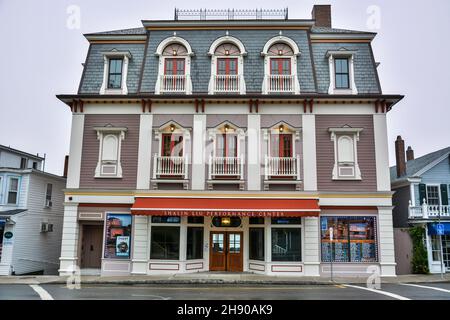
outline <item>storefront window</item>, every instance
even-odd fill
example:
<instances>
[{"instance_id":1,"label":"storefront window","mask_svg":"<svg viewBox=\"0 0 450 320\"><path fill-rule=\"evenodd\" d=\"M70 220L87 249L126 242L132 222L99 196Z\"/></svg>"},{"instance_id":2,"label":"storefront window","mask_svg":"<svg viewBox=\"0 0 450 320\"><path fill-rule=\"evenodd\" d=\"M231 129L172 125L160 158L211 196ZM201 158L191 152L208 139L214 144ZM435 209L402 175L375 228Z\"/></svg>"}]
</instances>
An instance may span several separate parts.
<instances>
[{"instance_id":1,"label":"storefront window","mask_svg":"<svg viewBox=\"0 0 450 320\"><path fill-rule=\"evenodd\" d=\"M301 228L272 228L272 261L301 261Z\"/></svg>"},{"instance_id":2,"label":"storefront window","mask_svg":"<svg viewBox=\"0 0 450 320\"><path fill-rule=\"evenodd\" d=\"M131 215L127 214L107 214L106 223L105 250L104 258L123 258L127 259L130 258L131 235L132 219Z\"/></svg>"},{"instance_id":3,"label":"storefront window","mask_svg":"<svg viewBox=\"0 0 450 320\"><path fill-rule=\"evenodd\" d=\"M376 226L376 217L321 217L321 236L322 262L336 262L377 262ZM330 240L330 228L333 228L333 240Z\"/></svg>"},{"instance_id":4,"label":"storefront window","mask_svg":"<svg viewBox=\"0 0 450 320\"><path fill-rule=\"evenodd\" d=\"M187 249L186 256L188 260L195 259L203 259L203 227L188 227L187 230Z\"/></svg>"},{"instance_id":5,"label":"storefront window","mask_svg":"<svg viewBox=\"0 0 450 320\"><path fill-rule=\"evenodd\" d=\"M151 226L151 250L150 259L179 260L180 227L159 226Z\"/></svg>"},{"instance_id":6,"label":"storefront window","mask_svg":"<svg viewBox=\"0 0 450 320\"><path fill-rule=\"evenodd\" d=\"M249 258L252 260L259 260L264 261L264 228L249 228Z\"/></svg>"},{"instance_id":7,"label":"storefront window","mask_svg":"<svg viewBox=\"0 0 450 320\"><path fill-rule=\"evenodd\" d=\"M152 223L180 223L181 220L179 216L152 216Z\"/></svg>"}]
</instances>

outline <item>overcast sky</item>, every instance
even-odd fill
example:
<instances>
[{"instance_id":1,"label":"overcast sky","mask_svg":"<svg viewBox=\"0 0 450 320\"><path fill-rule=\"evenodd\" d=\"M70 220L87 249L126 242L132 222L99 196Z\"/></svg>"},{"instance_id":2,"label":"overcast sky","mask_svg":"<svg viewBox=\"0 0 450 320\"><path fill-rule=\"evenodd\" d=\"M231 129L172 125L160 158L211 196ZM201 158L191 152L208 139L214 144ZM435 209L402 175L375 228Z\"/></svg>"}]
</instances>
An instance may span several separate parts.
<instances>
[{"instance_id":1,"label":"overcast sky","mask_svg":"<svg viewBox=\"0 0 450 320\"><path fill-rule=\"evenodd\" d=\"M274 7L274 2L268 0L230 0L226 1L196 0L187 1L121 0L0 0L0 60L2 64L0 75L0 144L10 146L27 152L47 155L46 170L58 174L62 174L64 157L69 151L71 116L68 107L55 98L55 94L76 93L88 47L84 33L135 27L141 27L140 19L173 19L173 8L259 8L272 9L289 7L289 18L309 18L313 4L332 4L333 27L378 32L373 44L375 59L382 64L378 69L384 93L403 94L407 97L388 114L389 141L391 165L395 162L394 149L394 139L400 134L415 151L416 157L450 145L450 60L448 56L450 47L448 33L450 29L450 0L416 1L397 0L393 1L357 0L314 1L306 0L280 0L275 2L280 7ZM73 5L80 9L80 20L79 29L71 18Z\"/></svg>"}]
</instances>

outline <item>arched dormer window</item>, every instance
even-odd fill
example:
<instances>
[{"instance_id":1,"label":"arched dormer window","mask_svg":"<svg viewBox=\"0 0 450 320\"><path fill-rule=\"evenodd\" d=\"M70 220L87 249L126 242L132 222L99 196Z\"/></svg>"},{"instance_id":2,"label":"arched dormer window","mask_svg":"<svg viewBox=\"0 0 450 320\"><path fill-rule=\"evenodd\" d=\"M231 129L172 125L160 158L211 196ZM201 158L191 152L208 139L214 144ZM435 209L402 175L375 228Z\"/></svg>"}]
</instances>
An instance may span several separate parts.
<instances>
[{"instance_id":1,"label":"arched dormer window","mask_svg":"<svg viewBox=\"0 0 450 320\"><path fill-rule=\"evenodd\" d=\"M300 89L297 72L297 57L300 53L297 44L291 39L280 35L269 40L266 44L261 54L264 56L264 68L265 74L262 87L262 91L264 94L275 93L291 93L298 94L300 93Z\"/></svg>"},{"instance_id":2,"label":"arched dormer window","mask_svg":"<svg viewBox=\"0 0 450 320\"><path fill-rule=\"evenodd\" d=\"M236 93L245 94L245 82L243 76L243 56L246 54L245 49L241 41L228 35L220 38L213 42L208 53L211 57L211 77L208 90L210 94L219 93Z\"/></svg>"},{"instance_id":3,"label":"arched dormer window","mask_svg":"<svg viewBox=\"0 0 450 320\"><path fill-rule=\"evenodd\" d=\"M155 94L166 93L181 93L192 94L192 85L190 77L190 59L193 54L191 47L187 41L174 35L174 36L166 39L161 42L158 47L156 53L159 57L159 68L158 77L155 88Z\"/></svg>"}]
</instances>

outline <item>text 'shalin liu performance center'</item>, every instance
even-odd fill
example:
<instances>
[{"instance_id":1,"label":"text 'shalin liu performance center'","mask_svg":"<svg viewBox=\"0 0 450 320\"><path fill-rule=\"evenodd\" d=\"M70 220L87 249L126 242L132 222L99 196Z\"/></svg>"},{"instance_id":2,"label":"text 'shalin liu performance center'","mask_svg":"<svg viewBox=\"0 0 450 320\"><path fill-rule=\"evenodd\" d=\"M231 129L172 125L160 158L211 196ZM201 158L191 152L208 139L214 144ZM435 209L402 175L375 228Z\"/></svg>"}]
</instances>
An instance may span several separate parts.
<instances>
[{"instance_id":1,"label":"text 'shalin liu performance center'","mask_svg":"<svg viewBox=\"0 0 450 320\"><path fill-rule=\"evenodd\" d=\"M68 179L66 191L60 274L70 274L78 265L83 273L100 273L104 275L143 275L208 271L250 272L273 275L304 276L330 276L330 261L335 273L344 276L366 274L368 266L378 266L382 276L395 276L395 268L386 115L403 96L382 94L371 43L374 33L331 28L331 6L314 6L311 20L288 19L287 11L253 12L233 11L234 16L210 17L205 10L195 19L184 11L176 10L176 19L164 21L142 21L144 27L84 35L90 44L78 93L57 95L73 111Z\"/></svg>"}]
</instances>

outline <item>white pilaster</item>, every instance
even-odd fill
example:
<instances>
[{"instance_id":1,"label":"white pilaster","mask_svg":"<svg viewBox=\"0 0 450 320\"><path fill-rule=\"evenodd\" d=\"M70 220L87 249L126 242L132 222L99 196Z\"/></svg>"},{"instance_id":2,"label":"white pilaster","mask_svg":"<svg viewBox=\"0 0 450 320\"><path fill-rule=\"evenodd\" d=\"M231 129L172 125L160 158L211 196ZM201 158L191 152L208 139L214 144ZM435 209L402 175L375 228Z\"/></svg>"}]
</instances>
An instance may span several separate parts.
<instances>
[{"instance_id":1,"label":"white pilaster","mask_svg":"<svg viewBox=\"0 0 450 320\"><path fill-rule=\"evenodd\" d=\"M192 152L192 190L205 190L205 155L206 121L206 115L194 114L193 133L193 137L192 141L193 145Z\"/></svg>"},{"instance_id":2,"label":"white pilaster","mask_svg":"<svg viewBox=\"0 0 450 320\"><path fill-rule=\"evenodd\" d=\"M303 167L304 187L304 191L317 191L317 182L316 147L316 136L315 115L311 114L303 114L302 117L303 141Z\"/></svg>"},{"instance_id":3,"label":"white pilaster","mask_svg":"<svg viewBox=\"0 0 450 320\"><path fill-rule=\"evenodd\" d=\"M179 258L182 263L180 264L185 268L186 264L187 257L186 253L187 245L187 218L189 217L183 216L185 217L181 217L180 230L180 242L179 250L180 250L179 254ZM181 272L187 271L185 269L181 270Z\"/></svg>"},{"instance_id":4,"label":"white pilaster","mask_svg":"<svg viewBox=\"0 0 450 320\"><path fill-rule=\"evenodd\" d=\"M270 273L269 264L272 262L271 257L272 251L271 228L271 218L269 217L265 217L265 233L264 237L265 241L265 247L264 245L265 251L265 255L264 253L265 258L266 268L266 273Z\"/></svg>"},{"instance_id":5,"label":"white pilaster","mask_svg":"<svg viewBox=\"0 0 450 320\"><path fill-rule=\"evenodd\" d=\"M134 232L132 238L132 248L133 252L132 261L132 267L131 274L147 274L148 264L148 236L149 232L148 227L149 225L147 216L133 216L133 228Z\"/></svg>"},{"instance_id":6,"label":"white pilaster","mask_svg":"<svg viewBox=\"0 0 450 320\"><path fill-rule=\"evenodd\" d=\"M64 205L64 212L63 229L61 246L60 269L59 268L60 275L68 275L73 273L78 265L78 250L79 228L79 224L77 219L78 209L78 204L66 203Z\"/></svg>"},{"instance_id":7,"label":"white pilaster","mask_svg":"<svg viewBox=\"0 0 450 320\"><path fill-rule=\"evenodd\" d=\"M72 122L70 144L70 148L68 169L67 184L67 188L79 188L81 163L82 149L84 129L84 114L73 114L72 118Z\"/></svg>"},{"instance_id":8,"label":"white pilaster","mask_svg":"<svg viewBox=\"0 0 450 320\"><path fill-rule=\"evenodd\" d=\"M261 125L260 114L248 114L248 140L247 147L248 145L247 158L247 190L261 190L261 162L260 158L261 156L260 152L261 142L261 131L260 127Z\"/></svg>"},{"instance_id":9,"label":"white pilaster","mask_svg":"<svg viewBox=\"0 0 450 320\"><path fill-rule=\"evenodd\" d=\"M150 189L150 181L151 169L150 165L151 161L152 134L153 118L153 114L142 114L140 117L139 142L138 157L137 180L137 189Z\"/></svg>"},{"instance_id":10,"label":"white pilaster","mask_svg":"<svg viewBox=\"0 0 450 320\"><path fill-rule=\"evenodd\" d=\"M2 252L0 258L0 276L6 276L11 275L13 267L11 265L13 262L13 254L15 242L16 235L15 234L15 229L14 231L15 224L11 224L7 223L5 226L4 232L10 232L14 233L12 238L8 240L4 239L3 243Z\"/></svg>"},{"instance_id":11,"label":"white pilaster","mask_svg":"<svg viewBox=\"0 0 450 320\"><path fill-rule=\"evenodd\" d=\"M319 217L305 217L303 230L304 234L304 247L303 251L304 255L303 262L304 260L304 272L305 276L320 276L320 260L319 256L320 252L319 248L320 244L319 227Z\"/></svg>"},{"instance_id":12,"label":"white pilaster","mask_svg":"<svg viewBox=\"0 0 450 320\"><path fill-rule=\"evenodd\" d=\"M379 258L381 270L381 276L396 276L395 266L396 266L395 258L393 225L392 216L392 211L393 207L378 207L379 248Z\"/></svg>"},{"instance_id":13,"label":"white pilaster","mask_svg":"<svg viewBox=\"0 0 450 320\"><path fill-rule=\"evenodd\" d=\"M391 191L390 180L389 164L388 145L386 114L374 114L373 117L374 132L375 150L376 171L377 181L377 191Z\"/></svg>"}]
</instances>

